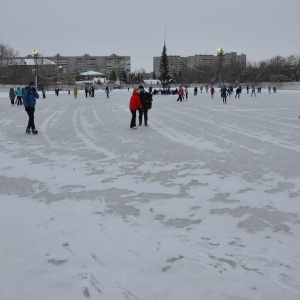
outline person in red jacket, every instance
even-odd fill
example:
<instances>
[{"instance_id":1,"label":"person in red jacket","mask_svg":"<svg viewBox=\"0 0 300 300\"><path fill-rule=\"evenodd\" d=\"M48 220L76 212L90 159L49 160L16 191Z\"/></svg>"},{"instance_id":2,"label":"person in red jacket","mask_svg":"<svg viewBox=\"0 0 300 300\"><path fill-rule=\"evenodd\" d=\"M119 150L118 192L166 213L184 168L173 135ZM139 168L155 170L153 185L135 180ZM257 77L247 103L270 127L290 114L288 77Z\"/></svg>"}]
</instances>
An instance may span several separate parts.
<instances>
[{"instance_id":1,"label":"person in red jacket","mask_svg":"<svg viewBox=\"0 0 300 300\"><path fill-rule=\"evenodd\" d=\"M131 98L130 97L129 108L130 109L132 116L130 126L131 129L137 129L136 122L136 112L138 109L142 109L142 105L140 100L139 93L138 94L139 89L138 88L134 88Z\"/></svg>"},{"instance_id":2,"label":"person in red jacket","mask_svg":"<svg viewBox=\"0 0 300 300\"><path fill-rule=\"evenodd\" d=\"M215 97L214 96L215 90L213 86L212 86L210 90L211 94L211 98Z\"/></svg>"},{"instance_id":3,"label":"person in red jacket","mask_svg":"<svg viewBox=\"0 0 300 300\"><path fill-rule=\"evenodd\" d=\"M182 87L180 85L178 93L178 97L177 101L179 101L179 99L181 103L184 95L184 91Z\"/></svg>"}]
</instances>

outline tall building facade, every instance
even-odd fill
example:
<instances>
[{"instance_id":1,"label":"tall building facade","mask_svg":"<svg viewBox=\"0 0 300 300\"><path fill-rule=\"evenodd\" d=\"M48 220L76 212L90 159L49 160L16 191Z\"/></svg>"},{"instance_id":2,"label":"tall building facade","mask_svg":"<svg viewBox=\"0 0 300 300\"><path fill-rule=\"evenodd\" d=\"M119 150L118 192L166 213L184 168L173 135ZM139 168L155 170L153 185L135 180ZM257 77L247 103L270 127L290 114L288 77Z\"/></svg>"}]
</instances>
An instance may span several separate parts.
<instances>
[{"instance_id":1,"label":"tall building facade","mask_svg":"<svg viewBox=\"0 0 300 300\"><path fill-rule=\"evenodd\" d=\"M199 67L208 66L214 69L218 68L220 59L218 55L196 55L192 56L183 57L177 56L168 56L169 69L169 73L171 78L175 71L177 75L180 73L184 73L190 67L188 66L199 68ZM234 67L239 64L246 69L246 55L242 53L239 56L236 51L229 53L224 53L222 56L222 67ZM159 69L160 61L161 57L153 57L153 69L156 76L160 75Z\"/></svg>"},{"instance_id":2,"label":"tall building facade","mask_svg":"<svg viewBox=\"0 0 300 300\"><path fill-rule=\"evenodd\" d=\"M88 71L98 71L102 73L108 78L113 70L118 78L124 70L127 74L131 72L131 56L121 56L114 54L107 56L92 56L88 54L85 54L81 56L63 56L59 54L48 58L55 62L61 71L60 73L71 74L76 74Z\"/></svg>"},{"instance_id":3,"label":"tall building facade","mask_svg":"<svg viewBox=\"0 0 300 300\"><path fill-rule=\"evenodd\" d=\"M169 73L171 77L174 73L178 75L181 71L182 72L185 67L185 65L181 57L179 55L171 56L173 55L169 56L168 57ZM161 57L154 57L153 60L153 71L157 77L158 75L159 77L160 73L159 71L160 65Z\"/></svg>"}]
</instances>

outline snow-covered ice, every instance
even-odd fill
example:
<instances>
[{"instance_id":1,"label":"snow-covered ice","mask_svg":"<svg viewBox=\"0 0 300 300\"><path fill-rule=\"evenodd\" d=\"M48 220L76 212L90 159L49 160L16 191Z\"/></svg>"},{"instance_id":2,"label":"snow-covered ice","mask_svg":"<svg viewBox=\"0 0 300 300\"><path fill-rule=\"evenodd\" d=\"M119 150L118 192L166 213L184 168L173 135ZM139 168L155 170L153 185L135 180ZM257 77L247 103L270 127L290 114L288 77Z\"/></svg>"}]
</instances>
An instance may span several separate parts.
<instances>
[{"instance_id":1,"label":"snow-covered ice","mask_svg":"<svg viewBox=\"0 0 300 300\"><path fill-rule=\"evenodd\" d=\"M0 300L85 300L89 299L122 300L190 300L198 299L221 300L245 299L300 300L300 123L300 93L279 91L275 94L265 91L252 98L243 91L241 99L229 98L226 105L222 103L218 91L213 99L205 93L194 96L191 88L188 101L176 102L176 96L154 96L153 108L149 113L149 127L140 126L137 131L129 129L131 115L127 106L131 93L126 90L112 92L107 100L104 91L96 91L95 98L86 98L81 90L77 100L63 91L57 98L52 91L47 93L47 99L38 99L35 118L38 136L26 135L27 116L23 107L11 106L7 93L0 93L0 188Z\"/></svg>"}]
</instances>

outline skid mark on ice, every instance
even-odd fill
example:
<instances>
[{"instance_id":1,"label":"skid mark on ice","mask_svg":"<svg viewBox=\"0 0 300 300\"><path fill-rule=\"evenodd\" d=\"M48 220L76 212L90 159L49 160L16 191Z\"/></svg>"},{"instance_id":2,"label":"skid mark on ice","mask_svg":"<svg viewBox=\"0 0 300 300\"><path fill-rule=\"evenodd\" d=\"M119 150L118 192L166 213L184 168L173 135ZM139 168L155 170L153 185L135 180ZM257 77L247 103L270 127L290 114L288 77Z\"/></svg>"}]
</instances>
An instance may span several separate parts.
<instances>
[{"instance_id":1,"label":"skid mark on ice","mask_svg":"<svg viewBox=\"0 0 300 300\"><path fill-rule=\"evenodd\" d=\"M123 287L121 287L122 293L122 297L123 295L124 299L129 300L142 300L134 294L134 293L127 289Z\"/></svg>"},{"instance_id":2,"label":"skid mark on ice","mask_svg":"<svg viewBox=\"0 0 300 300\"><path fill-rule=\"evenodd\" d=\"M48 260L48 263L50 263L56 266L63 265L61 264L67 263L67 260L61 260L52 259Z\"/></svg>"},{"instance_id":3,"label":"skid mark on ice","mask_svg":"<svg viewBox=\"0 0 300 300\"><path fill-rule=\"evenodd\" d=\"M23 108L22 111L17 112L14 110L15 111L11 111L3 118L1 118L0 123L1 126L11 126L15 124L18 124L18 120L21 115L27 114ZM24 124L24 129L26 125L27 124Z\"/></svg>"},{"instance_id":4,"label":"skid mark on ice","mask_svg":"<svg viewBox=\"0 0 300 300\"><path fill-rule=\"evenodd\" d=\"M75 131L75 133L80 140L84 143L85 148L94 150L94 151L103 153L106 157L106 159L115 159L119 157L117 156L112 153L107 149L103 147L96 145L94 141L97 138L90 133L85 128L86 123L80 116L80 108L77 108L73 115L73 124ZM80 124L81 128L79 130L79 126Z\"/></svg>"},{"instance_id":5,"label":"skid mark on ice","mask_svg":"<svg viewBox=\"0 0 300 300\"><path fill-rule=\"evenodd\" d=\"M91 253L90 253L93 259L98 263L99 263L99 265L103 266L104 265L102 261L99 259L98 258L95 254Z\"/></svg>"},{"instance_id":6,"label":"skid mark on ice","mask_svg":"<svg viewBox=\"0 0 300 300\"><path fill-rule=\"evenodd\" d=\"M123 129L111 130L114 128L110 128L107 124L108 123L103 122L101 117L98 112L97 108L94 104L93 109L93 113L95 121L96 124L92 125L99 127L101 131L100 130L98 134L97 132L97 137L98 139L103 137L118 133L122 131L123 131ZM114 120L116 119L114 118L121 118L123 121L123 118L117 113L115 113L114 116L110 117ZM110 109L109 107L108 109ZM100 124L97 124L98 123Z\"/></svg>"},{"instance_id":7,"label":"skid mark on ice","mask_svg":"<svg viewBox=\"0 0 300 300\"><path fill-rule=\"evenodd\" d=\"M162 122L156 120L151 122L151 126L155 129L161 134L168 138L169 140L200 150L206 149L212 151L216 153L222 153L225 151L220 148L213 142L206 140L201 136L196 137L193 135L189 134L185 131L181 131L178 129L174 130L174 128L167 126ZM180 120L176 121L182 123L192 128L194 132L200 132L205 133L205 131L199 128L189 124ZM221 139L219 136L215 135L213 136L217 139ZM165 120L167 116L163 114Z\"/></svg>"},{"instance_id":8,"label":"skid mark on ice","mask_svg":"<svg viewBox=\"0 0 300 300\"><path fill-rule=\"evenodd\" d=\"M297 274L293 274L293 276L290 276L285 273L282 272L278 274L278 278L277 282L282 285L286 288L291 288L298 292L300 292L300 281L296 279L298 277Z\"/></svg>"},{"instance_id":9,"label":"skid mark on ice","mask_svg":"<svg viewBox=\"0 0 300 300\"><path fill-rule=\"evenodd\" d=\"M269 124L271 124L275 126L280 126L278 127L284 126L289 128L293 128L299 130L300 130L300 126L296 126L291 124L287 124L280 122L278 122L278 118L276 115L276 118L277 122L270 120L263 119L250 116L243 115L243 118L246 119L254 120L259 122L260 123L268 123L267 127L269 127ZM233 112L228 112L226 113L240 118L236 119L239 121L240 121L241 116L236 114ZM283 132L285 132L284 130ZM273 118L274 120L274 117Z\"/></svg>"},{"instance_id":10,"label":"skid mark on ice","mask_svg":"<svg viewBox=\"0 0 300 300\"><path fill-rule=\"evenodd\" d=\"M290 143L286 145L286 142L283 142L275 137L269 136L268 138L265 134L261 135L260 133L246 130L245 129L237 128L237 126L231 125L227 123L223 123L219 121L216 120L212 121L211 120L204 117L196 117L190 114L183 111L179 111L175 109L172 109L168 108L168 110L178 114L184 115L188 117L190 119L194 119L200 121L200 122L208 124L215 127L219 127L230 132L241 134L254 139L259 140L262 142L270 143L285 149L296 151L300 153L300 148L298 145ZM188 122L182 122L185 124L189 126L191 126ZM195 128L199 130L197 127L193 127Z\"/></svg>"},{"instance_id":11,"label":"skid mark on ice","mask_svg":"<svg viewBox=\"0 0 300 300\"><path fill-rule=\"evenodd\" d=\"M53 148L57 147L57 144L53 142L51 138L47 132L49 132L49 128L52 128L53 125L51 124L57 124L58 122L58 117L65 114L67 110L64 108L68 105L66 104L64 105L58 109L57 109L45 119L42 123L40 127L40 130L43 134L43 138L47 141L51 148Z\"/></svg>"},{"instance_id":12,"label":"skid mark on ice","mask_svg":"<svg viewBox=\"0 0 300 300\"><path fill-rule=\"evenodd\" d=\"M103 294L103 292L101 288L100 287L100 283L99 281L93 273L87 274L89 273L82 273L78 276L84 281L84 285L82 288L83 294L86 298L90 298L94 294L93 291L95 291L99 294Z\"/></svg>"}]
</instances>

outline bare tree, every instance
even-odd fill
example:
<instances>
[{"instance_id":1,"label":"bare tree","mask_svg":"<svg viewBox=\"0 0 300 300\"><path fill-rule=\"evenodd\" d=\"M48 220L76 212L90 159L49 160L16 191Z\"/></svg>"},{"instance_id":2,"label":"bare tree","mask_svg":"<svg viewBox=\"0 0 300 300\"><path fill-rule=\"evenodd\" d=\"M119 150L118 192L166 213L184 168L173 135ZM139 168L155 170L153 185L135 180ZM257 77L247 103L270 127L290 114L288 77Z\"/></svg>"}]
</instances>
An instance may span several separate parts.
<instances>
[{"instance_id":1,"label":"bare tree","mask_svg":"<svg viewBox=\"0 0 300 300\"><path fill-rule=\"evenodd\" d=\"M12 75L13 69L8 67L12 65L13 65L15 61L15 57L19 56L19 52L15 50L10 46L7 44L2 40L0 43L0 82L7 82Z\"/></svg>"}]
</instances>

